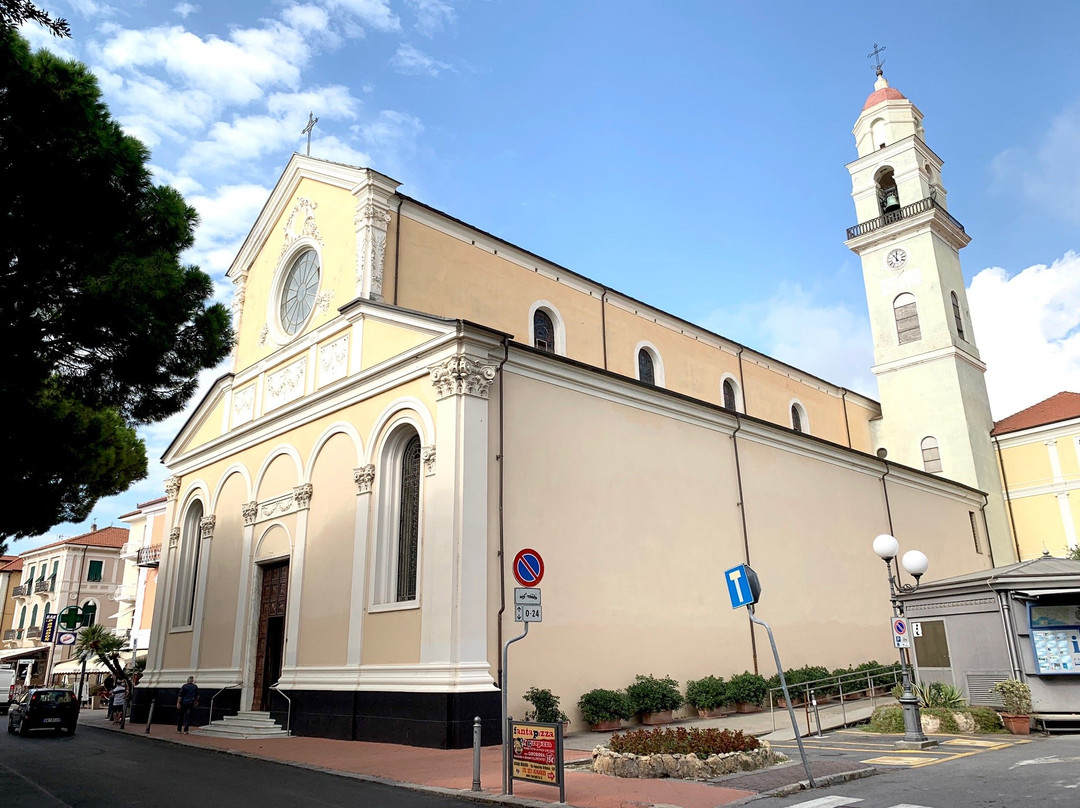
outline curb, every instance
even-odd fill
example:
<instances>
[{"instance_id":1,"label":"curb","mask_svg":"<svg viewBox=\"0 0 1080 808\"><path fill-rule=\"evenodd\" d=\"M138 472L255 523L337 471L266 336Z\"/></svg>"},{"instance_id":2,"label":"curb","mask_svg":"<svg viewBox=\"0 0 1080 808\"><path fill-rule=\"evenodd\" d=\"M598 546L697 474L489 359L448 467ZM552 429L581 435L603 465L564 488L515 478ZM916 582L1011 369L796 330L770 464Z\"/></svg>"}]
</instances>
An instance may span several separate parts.
<instances>
[{"instance_id":1,"label":"curb","mask_svg":"<svg viewBox=\"0 0 1080 808\"><path fill-rule=\"evenodd\" d=\"M825 777L815 778L819 789L854 780L862 779L879 774L881 770L871 767L823 776ZM798 782L784 786L759 794L758 797L782 797L797 793L804 790L809 790L809 781L803 780Z\"/></svg>"},{"instance_id":2,"label":"curb","mask_svg":"<svg viewBox=\"0 0 1080 808\"><path fill-rule=\"evenodd\" d=\"M332 769L309 764L266 757L252 753L186 743L168 738L148 735L141 731L133 733L92 724L80 724L79 729L86 727L99 731L152 741L157 743L187 747L213 753L223 754L285 766L366 782L477 803L522 806L526 808L547 808L556 803L502 794L466 791L394 780L377 776Z\"/></svg>"}]
</instances>

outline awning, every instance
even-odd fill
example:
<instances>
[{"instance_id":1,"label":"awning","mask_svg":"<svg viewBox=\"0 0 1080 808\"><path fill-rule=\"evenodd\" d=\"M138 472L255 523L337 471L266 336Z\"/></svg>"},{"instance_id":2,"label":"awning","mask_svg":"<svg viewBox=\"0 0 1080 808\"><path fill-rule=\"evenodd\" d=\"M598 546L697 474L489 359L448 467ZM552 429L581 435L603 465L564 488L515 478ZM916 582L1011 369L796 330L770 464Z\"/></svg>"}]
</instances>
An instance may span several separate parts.
<instances>
[{"instance_id":1,"label":"awning","mask_svg":"<svg viewBox=\"0 0 1080 808\"><path fill-rule=\"evenodd\" d=\"M48 651L49 646L45 645L31 648L12 649L5 651L0 651L0 662L31 656Z\"/></svg>"},{"instance_id":2,"label":"awning","mask_svg":"<svg viewBox=\"0 0 1080 808\"><path fill-rule=\"evenodd\" d=\"M1075 594L1080 595L1080 587L1049 589L1016 591L1015 594L1026 597L1032 597L1036 598L1047 595L1070 594Z\"/></svg>"},{"instance_id":3,"label":"awning","mask_svg":"<svg viewBox=\"0 0 1080 808\"><path fill-rule=\"evenodd\" d=\"M82 663L79 659L71 660L55 665L52 670L52 674L79 674L82 670ZM87 660L86 670L87 674L106 673L110 670L96 658Z\"/></svg>"}]
</instances>

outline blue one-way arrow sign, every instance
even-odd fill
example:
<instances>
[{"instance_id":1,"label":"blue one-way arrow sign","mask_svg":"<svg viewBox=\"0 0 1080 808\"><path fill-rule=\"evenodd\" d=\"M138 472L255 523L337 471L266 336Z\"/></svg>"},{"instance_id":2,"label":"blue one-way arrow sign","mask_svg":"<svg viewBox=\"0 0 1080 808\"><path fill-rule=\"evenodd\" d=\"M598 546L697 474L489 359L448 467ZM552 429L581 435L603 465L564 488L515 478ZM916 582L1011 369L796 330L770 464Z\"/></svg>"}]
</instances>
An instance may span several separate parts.
<instances>
[{"instance_id":1,"label":"blue one-way arrow sign","mask_svg":"<svg viewBox=\"0 0 1080 808\"><path fill-rule=\"evenodd\" d=\"M724 575L733 609L755 604L760 596L760 584L756 574L749 565L743 564L727 570Z\"/></svg>"}]
</instances>

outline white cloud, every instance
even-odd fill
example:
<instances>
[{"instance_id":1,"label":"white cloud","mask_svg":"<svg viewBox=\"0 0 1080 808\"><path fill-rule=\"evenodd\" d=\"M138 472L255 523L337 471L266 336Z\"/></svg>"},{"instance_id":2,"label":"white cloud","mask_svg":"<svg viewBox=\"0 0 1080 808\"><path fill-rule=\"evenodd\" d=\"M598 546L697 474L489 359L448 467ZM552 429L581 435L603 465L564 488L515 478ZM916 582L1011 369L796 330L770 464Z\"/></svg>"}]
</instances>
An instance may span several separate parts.
<instances>
[{"instance_id":1,"label":"white cloud","mask_svg":"<svg viewBox=\"0 0 1080 808\"><path fill-rule=\"evenodd\" d=\"M326 0L325 4L329 8L335 10L341 9L356 18L361 25L366 26L378 31L389 32L400 30L400 20L390 9L389 0Z\"/></svg>"},{"instance_id":2,"label":"white cloud","mask_svg":"<svg viewBox=\"0 0 1080 808\"><path fill-rule=\"evenodd\" d=\"M181 2L173 8L173 12L182 18L185 19L192 14L201 11L200 7L187 2Z\"/></svg>"},{"instance_id":3,"label":"white cloud","mask_svg":"<svg viewBox=\"0 0 1080 808\"><path fill-rule=\"evenodd\" d=\"M873 341L867 316L842 304L822 304L798 284L782 284L768 300L742 303L736 309L715 311L704 319L705 326L723 335L833 383L874 398L877 394L876 383L870 369L873 363Z\"/></svg>"},{"instance_id":4,"label":"white cloud","mask_svg":"<svg viewBox=\"0 0 1080 808\"><path fill-rule=\"evenodd\" d=\"M77 54L71 46L72 40L55 37L44 27L34 22L26 22L18 28L18 32L28 43L32 51L44 49L59 57L66 59L77 59Z\"/></svg>"},{"instance_id":5,"label":"white cloud","mask_svg":"<svg viewBox=\"0 0 1080 808\"><path fill-rule=\"evenodd\" d=\"M455 17L455 11L452 4L446 0L407 0L407 4L412 8L417 19L416 24L416 30L423 35L430 38L447 26L452 23Z\"/></svg>"},{"instance_id":6,"label":"white cloud","mask_svg":"<svg viewBox=\"0 0 1080 808\"><path fill-rule=\"evenodd\" d=\"M439 61L408 44L401 44L394 56L390 59L390 64L400 73L406 75L422 75L437 76L441 71L451 68L450 64Z\"/></svg>"},{"instance_id":7,"label":"white cloud","mask_svg":"<svg viewBox=\"0 0 1080 808\"><path fill-rule=\"evenodd\" d=\"M106 17L114 15L118 9L105 3L94 0L68 0L69 3L76 12L82 16L89 18L96 17Z\"/></svg>"},{"instance_id":8,"label":"white cloud","mask_svg":"<svg viewBox=\"0 0 1080 808\"><path fill-rule=\"evenodd\" d=\"M238 184L219 187L213 196L205 195L194 195L187 198L187 202L198 210L200 222L197 234L200 242L217 243L242 239L248 232L270 194L270 188L255 184Z\"/></svg>"},{"instance_id":9,"label":"white cloud","mask_svg":"<svg viewBox=\"0 0 1080 808\"><path fill-rule=\"evenodd\" d=\"M1080 391L1080 254L1070 251L1049 266L1041 264L1029 267L1010 277L999 267L984 269L973 278L968 293L972 321L981 356L987 365L986 378L993 415L998 420L1064 390Z\"/></svg>"},{"instance_id":10,"label":"white cloud","mask_svg":"<svg viewBox=\"0 0 1080 808\"><path fill-rule=\"evenodd\" d=\"M994 189L1000 193L1015 194L1017 188L1027 200L1064 220L1080 223L1080 107L1075 107L1056 117L1049 128L1032 148L1014 148L999 153L994 159L991 166L994 177Z\"/></svg>"},{"instance_id":11,"label":"white cloud","mask_svg":"<svg viewBox=\"0 0 1080 808\"><path fill-rule=\"evenodd\" d=\"M319 6L310 4L287 6L282 13L282 19L288 24L308 32L320 32L327 31L330 27L330 15L325 9Z\"/></svg>"}]
</instances>

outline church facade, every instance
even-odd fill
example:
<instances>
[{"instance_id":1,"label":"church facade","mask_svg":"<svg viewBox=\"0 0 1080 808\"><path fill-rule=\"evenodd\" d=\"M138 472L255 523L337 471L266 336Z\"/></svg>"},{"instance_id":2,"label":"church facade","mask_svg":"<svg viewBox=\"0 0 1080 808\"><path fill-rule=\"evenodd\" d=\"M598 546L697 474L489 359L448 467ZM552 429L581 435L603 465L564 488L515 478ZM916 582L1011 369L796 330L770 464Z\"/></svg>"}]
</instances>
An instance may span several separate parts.
<instances>
[{"instance_id":1,"label":"church facade","mask_svg":"<svg viewBox=\"0 0 1080 808\"><path fill-rule=\"evenodd\" d=\"M978 377L953 383L944 371L931 374L946 389L921 424L895 419L883 392L881 405L592 281L400 193L397 182L374 171L294 155L231 267L237 335L233 371L219 379L164 455L170 478L143 703L156 698L161 721L187 675L216 696L217 711L266 710L297 734L456 747L470 744L472 716L483 716L487 739L497 737L501 685L516 716L529 686L551 688L580 727L575 702L589 688L622 688L641 672L686 679L772 669L771 656L744 613L731 611L721 573L740 562L752 564L764 585L759 612L773 626L787 665L842 665L890 655L886 582L870 543L886 531L930 556L932 579L1011 562L987 498L977 486L978 441L954 450L954 423ZM501 670L501 644L517 635L509 561L526 546L544 556L543 622L512 648L510 671ZM933 207L919 277L934 283L940 248L940 206ZM913 366L933 365L943 347L929 337L937 310L923 302L925 360L905 341L902 352ZM940 467L927 462L920 441L938 439ZM860 219L892 213L863 203L855 186ZM946 351L953 368L975 367L969 357ZM891 110L892 97L870 104L863 115ZM896 320L875 338L898 342ZM904 216L875 230L912 224ZM909 148L920 149L921 133L911 132ZM855 235L852 249L875 251Z\"/></svg>"}]
</instances>

